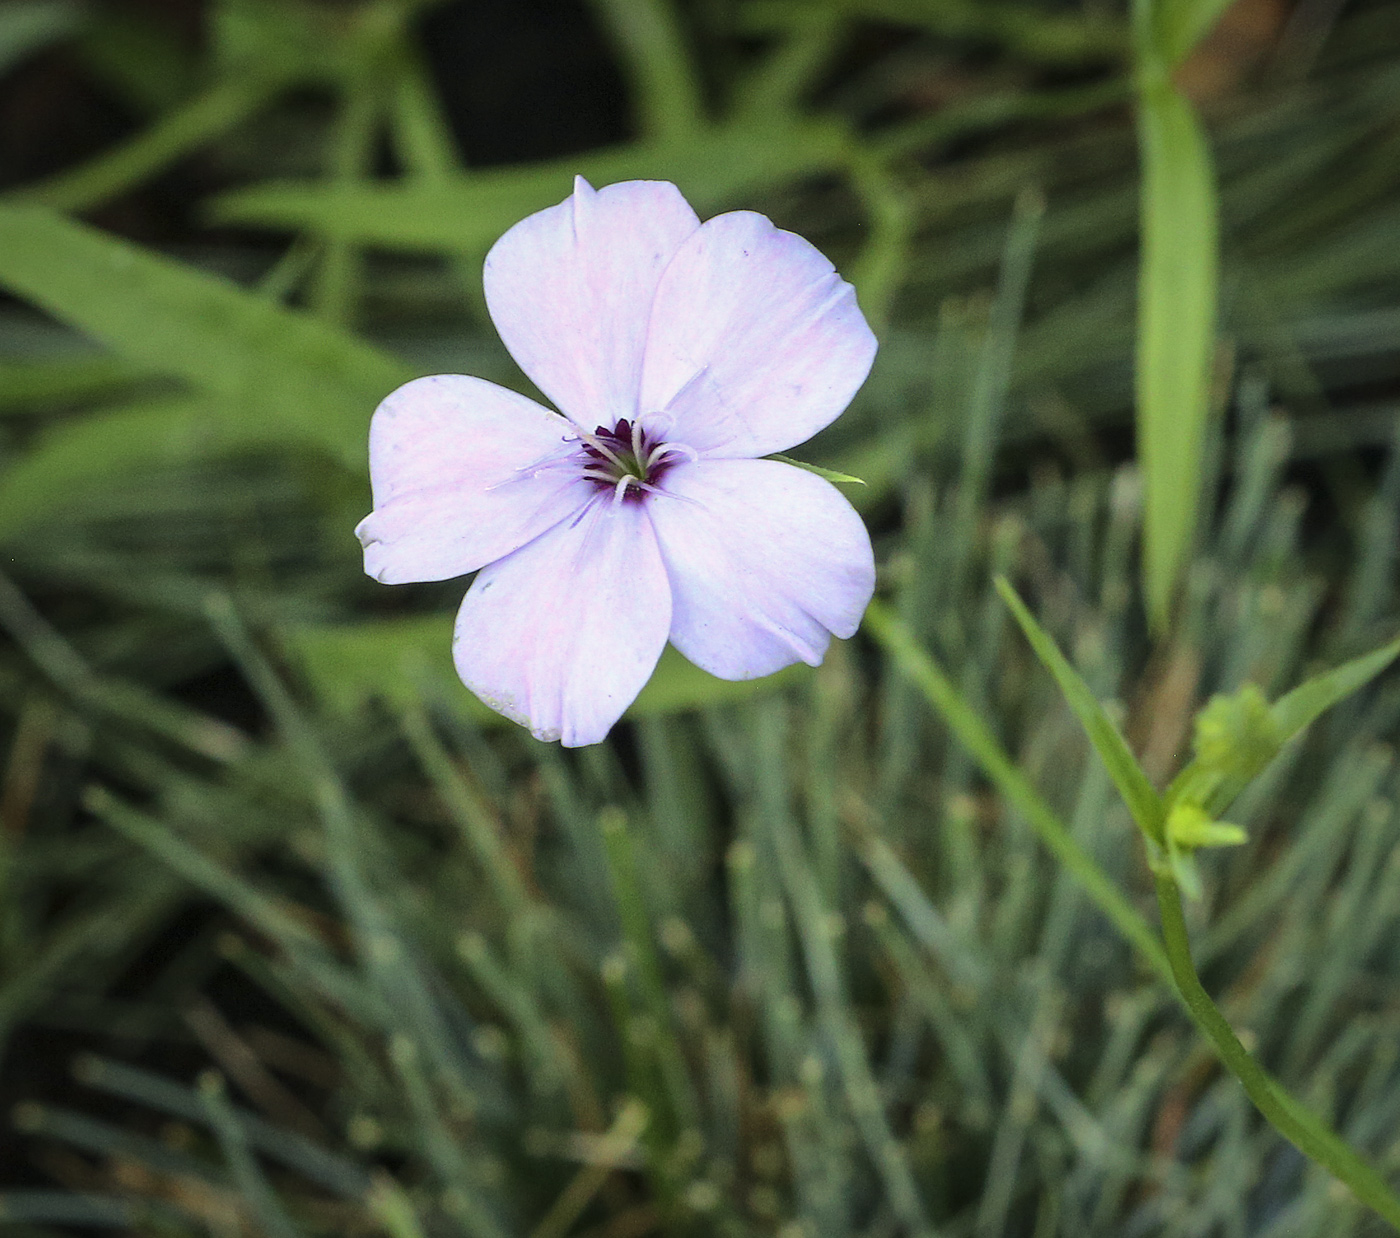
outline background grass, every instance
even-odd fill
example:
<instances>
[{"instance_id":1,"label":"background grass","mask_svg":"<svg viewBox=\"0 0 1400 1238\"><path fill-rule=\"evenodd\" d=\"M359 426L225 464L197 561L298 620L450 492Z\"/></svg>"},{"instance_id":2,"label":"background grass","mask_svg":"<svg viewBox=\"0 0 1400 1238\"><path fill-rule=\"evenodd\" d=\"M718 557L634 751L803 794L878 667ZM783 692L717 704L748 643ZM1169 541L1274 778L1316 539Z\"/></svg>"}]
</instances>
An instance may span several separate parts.
<instances>
[{"instance_id":1,"label":"background grass","mask_svg":"<svg viewBox=\"0 0 1400 1238\"><path fill-rule=\"evenodd\" d=\"M131 122L87 161L12 177L0 207L1 620L0 1089L14 1107L0 1147L0 1225L17 1234L646 1235L1366 1235L1385 1231L1263 1124L1144 964L987 784L908 681L863 637L834 649L823 667L736 687L669 659L609 744L565 754L480 709L451 674L448 631L461 584L388 590L364 579L351 528L368 509L364 433L374 403L407 375L457 370L523 386L481 311L479 258L510 223L567 195L572 176L673 178L702 212L753 207L816 241L857 284L882 352L853 409L803 454L870 483L850 490L875 535L883 600L930 650L1133 905L1150 914L1152 885L1128 814L990 581L1005 573L1121 726L1159 786L1186 761L1192 714L1211 695L1254 681L1269 696L1395 635L1398 502L1400 8L1241 5L1156 89L1203 122L1219 198L1218 336L1196 324L1212 368L1196 402L1199 503L1167 490L1175 559L1157 571L1151 640L1138 545L1155 490L1131 464L1134 349L1181 347L1169 314L1146 344L1136 333L1143 31L1110 7L902 0L598 1L570 17L601 50L605 126L587 150L542 146L463 160L479 137L448 102L473 75L523 110L534 44L495 64L466 47L435 77L454 6L227 2L202 9L199 42L133 7L13 2L0 10L0 58L13 99L51 76L114 101ZM1325 716L1231 808L1249 843L1205 856L1191 927L1206 983L1263 1063L1394 1179L1400 1166L1400 855L1394 809L1400 691L1392 676ZM1159 9L1152 36L1175 63L1210 13ZM1148 194L1146 215L1200 253L1211 238ZM1158 399L1164 443L1176 404Z\"/></svg>"}]
</instances>

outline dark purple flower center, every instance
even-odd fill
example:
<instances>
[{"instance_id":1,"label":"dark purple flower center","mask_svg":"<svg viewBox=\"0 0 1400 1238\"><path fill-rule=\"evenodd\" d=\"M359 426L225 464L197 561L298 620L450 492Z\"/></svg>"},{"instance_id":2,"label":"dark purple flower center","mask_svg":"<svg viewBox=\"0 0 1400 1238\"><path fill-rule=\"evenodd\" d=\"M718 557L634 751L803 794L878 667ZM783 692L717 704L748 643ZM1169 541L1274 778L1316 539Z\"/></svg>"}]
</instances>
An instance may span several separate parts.
<instances>
[{"instance_id":1,"label":"dark purple flower center","mask_svg":"<svg viewBox=\"0 0 1400 1238\"><path fill-rule=\"evenodd\" d=\"M618 501L638 502L655 490L657 482L681 457L694 454L675 444L666 443L643 427L624 418L611 428L599 425L592 434L583 439L581 450L584 477L600 489L613 492Z\"/></svg>"}]
</instances>

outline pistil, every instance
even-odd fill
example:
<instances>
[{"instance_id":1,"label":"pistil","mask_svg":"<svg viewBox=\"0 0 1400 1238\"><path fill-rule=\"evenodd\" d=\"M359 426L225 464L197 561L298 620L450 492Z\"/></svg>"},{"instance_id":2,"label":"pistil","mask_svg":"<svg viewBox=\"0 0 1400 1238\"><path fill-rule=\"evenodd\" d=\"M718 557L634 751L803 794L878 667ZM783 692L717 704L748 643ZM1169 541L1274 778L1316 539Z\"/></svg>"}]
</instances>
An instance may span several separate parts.
<instances>
[{"instance_id":1,"label":"pistil","mask_svg":"<svg viewBox=\"0 0 1400 1238\"><path fill-rule=\"evenodd\" d=\"M580 462L584 465L581 475L599 487L611 490L614 504L640 500L643 495L664 493L655 484L666 470L679 458L695 460L697 453L686 444L654 440L639 418L635 421L621 419L611 428L599 425L594 432L576 431L578 439L583 445Z\"/></svg>"}]
</instances>

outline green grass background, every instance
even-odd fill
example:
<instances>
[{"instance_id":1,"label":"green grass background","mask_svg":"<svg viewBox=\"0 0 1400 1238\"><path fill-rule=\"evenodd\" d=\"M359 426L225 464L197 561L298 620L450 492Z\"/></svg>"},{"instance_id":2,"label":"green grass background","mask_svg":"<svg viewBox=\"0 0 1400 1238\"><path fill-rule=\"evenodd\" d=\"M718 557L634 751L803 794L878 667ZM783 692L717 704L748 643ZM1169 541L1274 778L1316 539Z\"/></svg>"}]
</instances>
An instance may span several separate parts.
<instances>
[{"instance_id":1,"label":"green grass background","mask_svg":"<svg viewBox=\"0 0 1400 1238\"><path fill-rule=\"evenodd\" d=\"M838 644L820 669L725 685L668 656L612 742L570 754L537 743L481 708L452 676L448 638L459 585L388 590L364 579L351 528L368 509L365 432L376 401L414 373L467 372L524 387L480 307L479 260L505 227L568 194L572 179L672 178L701 212L756 208L818 243L856 284L882 351L856 404L804 454L869 483L849 490L875 535L882 597L1136 911L1155 916L1142 846L1109 778L991 582L1005 573L1112 714L1159 786L1187 761L1194 712L1250 681L1270 696L1394 637L1400 481L1400 6L1280 10L1262 37L1194 46L1218 5L1105 6L977 0L593 0L590 11L627 77L635 139L546 163L464 168L415 36L419 4L222 0L202 53L77 4L14 1L0 10L0 68L61 45L149 117L135 135L69 172L0 197L0 502L0 1048L9 1098L0 1230L40 1234L510 1236L1339 1236L1388 1231L1266 1126L1178 1009L1169 987L1044 848L877 640ZM1206 985L1261 1061L1391 1178L1400 1173L1400 831L1394 810L1400 687L1391 676L1337 707L1283 753L1230 810L1249 842L1203 855L1189 922ZM208 239L164 255L89 221L188 156L218 159L228 187L198 204Z\"/></svg>"}]
</instances>

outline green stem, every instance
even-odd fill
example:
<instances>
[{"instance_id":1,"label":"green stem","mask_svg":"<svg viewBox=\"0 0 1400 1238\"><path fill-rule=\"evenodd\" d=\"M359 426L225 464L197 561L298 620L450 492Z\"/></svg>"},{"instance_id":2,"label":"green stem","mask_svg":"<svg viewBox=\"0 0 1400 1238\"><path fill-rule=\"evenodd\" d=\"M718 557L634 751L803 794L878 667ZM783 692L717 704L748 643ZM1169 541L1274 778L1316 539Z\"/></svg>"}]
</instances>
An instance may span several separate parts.
<instances>
[{"instance_id":1,"label":"green stem","mask_svg":"<svg viewBox=\"0 0 1400 1238\"><path fill-rule=\"evenodd\" d=\"M1195 1024L1214 1045L1223 1064L1235 1075L1260 1113L1302 1153L1328 1170L1335 1177L1347 1185L1356 1197L1400 1232L1400 1202L1380 1174L1308 1109L1282 1089L1251 1056L1202 985L1194 966L1178 885L1168 874L1157 874L1156 887L1164 940L1173 980Z\"/></svg>"},{"instance_id":2,"label":"green stem","mask_svg":"<svg viewBox=\"0 0 1400 1238\"><path fill-rule=\"evenodd\" d=\"M331 143L329 173L334 193L351 193L367 173L371 163L382 103L378 82L368 71L358 75L347 86ZM357 300L361 273L361 252L349 237L330 229L324 235L325 247L321 267L312 292L312 302L317 313L332 322L343 324L351 318Z\"/></svg>"},{"instance_id":3,"label":"green stem","mask_svg":"<svg viewBox=\"0 0 1400 1238\"><path fill-rule=\"evenodd\" d=\"M835 11L812 12L808 20L790 27L777 49L768 54L738 87L731 102L732 114L768 123L776 115L787 115L799 110L803 95L812 87L817 76L841 47L848 23L844 15Z\"/></svg>"},{"instance_id":4,"label":"green stem","mask_svg":"<svg viewBox=\"0 0 1400 1238\"><path fill-rule=\"evenodd\" d=\"M1063 822L1016 766L978 715L966 704L941 666L917 641L901 621L881 603L873 600L865 616L865 626L938 712L957 739L968 749L1014 808L1021 813L1047 847L1074 876L1107 917L1165 980L1172 976L1169 960L1155 934L1087 852L1074 840Z\"/></svg>"},{"instance_id":5,"label":"green stem","mask_svg":"<svg viewBox=\"0 0 1400 1238\"><path fill-rule=\"evenodd\" d=\"M978 715L966 704L940 665L882 603L874 601L867 611L864 625L904 674L908 675L958 739L972 754L1000 792L1021 814L1120 931L1172 985L1195 1025L1216 1049L1223 1064L1240 1082L1259 1111L1282 1136L1351 1189L1355 1197L1400 1231L1400 1203L1378 1172L1278 1083L1249 1054L1202 985L1194 967L1178 887L1169 873L1155 877L1164 941L1160 941L1095 862L1073 839L1064 823L1027 780Z\"/></svg>"},{"instance_id":6,"label":"green stem","mask_svg":"<svg viewBox=\"0 0 1400 1238\"><path fill-rule=\"evenodd\" d=\"M848 171L852 187L860 198L867 217L868 235L857 260L853 277L866 317L878 332L887 324L891 306L905 268L915 225L912 198L882 163L858 151L853 153Z\"/></svg>"},{"instance_id":7,"label":"green stem","mask_svg":"<svg viewBox=\"0 0 1400 1238\"><path fill-rule=\"evenodd\" d=\"M684 35L672 6L659 0L594 0L593 7L614 38L637 96L636 106L645 136L662 141L689 140L704 123L705 113L702 88Z\"/></svg>"},{"instance_id":8,"label":"green stem","mask_svg":"<svg viewBox=\"0 0 1400 1238\"><path fill-rule=\"evenodd\" d=\"M261 107L284 83L272 76L241 76L217 82L202 93L160 118L148 129L84 165L36 185L17 190L15 196L70 212L86 211L140 183L184 155L228 131Z\"/></svg>"}]
</instances>

